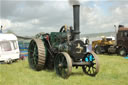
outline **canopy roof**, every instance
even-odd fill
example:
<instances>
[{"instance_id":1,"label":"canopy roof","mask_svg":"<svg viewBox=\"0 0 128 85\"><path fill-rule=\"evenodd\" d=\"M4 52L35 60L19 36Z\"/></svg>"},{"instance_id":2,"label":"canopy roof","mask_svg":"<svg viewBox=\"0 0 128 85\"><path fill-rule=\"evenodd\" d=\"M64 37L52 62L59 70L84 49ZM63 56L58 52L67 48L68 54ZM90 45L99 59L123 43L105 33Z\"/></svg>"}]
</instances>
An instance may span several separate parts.
<instances>
[{"instance_id":1,"label":"canopy roof","mask_svg":"<svg viewBox=\"0 0 128 85\"><path fill-rule=\"evenodd\" d=\"M128 28L122 27L121 28L120 26L119 31L128 31Z\"/></svg>"},{"instance_id":2,"label":"canopy roof","mask_svg":"<svg viewBox=\"0 0 128 85\"><path fill-rule=\"evenodd\" d=\"M17 37L13 34L0 34L0 41L9 40L17 40Z\"/></svg>"}]
</instances>

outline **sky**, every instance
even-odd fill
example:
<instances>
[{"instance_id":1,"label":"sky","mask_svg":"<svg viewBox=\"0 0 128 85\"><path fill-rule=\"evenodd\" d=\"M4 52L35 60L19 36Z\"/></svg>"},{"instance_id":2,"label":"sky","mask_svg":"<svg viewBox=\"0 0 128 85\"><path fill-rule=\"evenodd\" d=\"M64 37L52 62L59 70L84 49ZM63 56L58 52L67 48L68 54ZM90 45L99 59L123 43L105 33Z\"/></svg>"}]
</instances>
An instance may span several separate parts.
<instances>
[{"instance_id":1,"label":"sky","mask_svg":"<svg viewBox=\"0 0 128 85\"><path fill-rule=\"evenodd\" d=\"M69 0L0 0L0 25L4 26L3 27L3 31L7 31L10 30L17 34L17 35L26 36L33 36L37 34L38 33L43 32L47 33L54 32L58 32L63 25L73 26L73 9L71 3L69 3ZM101 33L104 32L114 32L115 30L114 25L119 26L117 25L122 24L128 27L128 0L79 0L80 6L80 30L81 34ZM72 0L72 2L75 1L77 0Z\"/></svg>"}]
</instances>

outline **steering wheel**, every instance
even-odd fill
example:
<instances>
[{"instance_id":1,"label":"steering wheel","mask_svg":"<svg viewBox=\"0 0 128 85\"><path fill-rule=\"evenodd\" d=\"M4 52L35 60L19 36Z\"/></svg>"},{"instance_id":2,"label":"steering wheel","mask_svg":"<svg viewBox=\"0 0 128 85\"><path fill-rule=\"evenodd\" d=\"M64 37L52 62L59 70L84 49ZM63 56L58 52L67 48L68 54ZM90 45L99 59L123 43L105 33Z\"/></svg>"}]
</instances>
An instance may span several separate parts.
<instances>
[{"instance_id":1,"label":"steering wheel","mask_svg":"<svg viewBox=\"0 0 128 85\"><path fill-rule=\"evenodd\" d=\"M59 32L66 32L67 31L67 27L64 25L63 25L60 30Z\"/></svg>"}]
</instances>

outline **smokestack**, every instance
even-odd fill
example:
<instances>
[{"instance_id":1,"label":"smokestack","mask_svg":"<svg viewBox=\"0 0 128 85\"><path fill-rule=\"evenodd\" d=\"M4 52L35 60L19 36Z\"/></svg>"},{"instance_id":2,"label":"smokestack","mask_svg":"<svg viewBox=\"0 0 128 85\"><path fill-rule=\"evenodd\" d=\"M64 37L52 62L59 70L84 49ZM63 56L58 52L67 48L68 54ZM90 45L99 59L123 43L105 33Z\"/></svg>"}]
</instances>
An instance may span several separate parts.
<instances>
[{"instance_id":1,"label":"smokestack","mask_svg":"<svg viewBox=\"0 0 128 85\"><path fill-rule=\"evenodd\" d=\"M79 11L80 5L73 5L73 10L74 22L74 40L80 39L80 35L78 34L80 34L79 27Z\"/></svg>"},{"instance_id":2,"label":"smokestack","mask_svg":"<svg viewBox=\"0 0 128 85\"><path fill-rule=\"evenodd\" d=\"M69 0L69 4L72 6L73 5L80 5L80 4L79 0Z\"/></svg>"}]
</instances>

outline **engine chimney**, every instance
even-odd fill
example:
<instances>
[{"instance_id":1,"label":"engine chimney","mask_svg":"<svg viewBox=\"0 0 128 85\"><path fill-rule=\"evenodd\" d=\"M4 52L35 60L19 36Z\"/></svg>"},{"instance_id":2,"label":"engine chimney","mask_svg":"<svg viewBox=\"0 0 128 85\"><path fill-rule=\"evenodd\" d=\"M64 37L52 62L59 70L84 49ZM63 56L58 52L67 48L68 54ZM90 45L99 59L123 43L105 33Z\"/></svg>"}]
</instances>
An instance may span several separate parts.
<instances>
[{"instance_id":1,"label":"engine chimney","mask_svg":"<svg viewBox=\"0 0 128 85\"><path fill-rule=\"evenodd\" d=\"M80 35L78 34L80 34L79 27L79 11L80 5L73 5L73 10L74 22L74 33L73 31L74 35L74 40L76 40L80 39Z\"/></svg>"}]
</instances>

